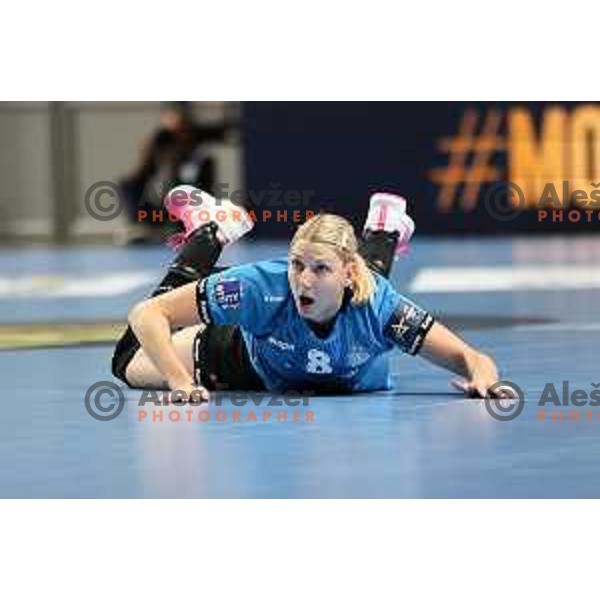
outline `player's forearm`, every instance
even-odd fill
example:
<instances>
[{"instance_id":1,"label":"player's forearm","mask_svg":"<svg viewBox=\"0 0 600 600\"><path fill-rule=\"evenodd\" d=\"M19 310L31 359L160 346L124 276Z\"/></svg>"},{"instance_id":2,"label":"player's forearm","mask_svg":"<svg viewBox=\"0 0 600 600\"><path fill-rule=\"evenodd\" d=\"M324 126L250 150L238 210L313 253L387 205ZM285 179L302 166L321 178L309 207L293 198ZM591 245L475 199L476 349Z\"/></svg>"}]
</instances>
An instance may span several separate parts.
<instances>
[{"instance_id":1,"label":"player's forearm","mask_svg":"<svg viewBox=\"0 0 600 600\"><path fill-rule=\"evenodd\" d=\"M129 315L129 322L144 351L158 369L165 377L171 389L177 389L182 385L191 383L193 379L179 358L171 340L171 326L166 316L155 306L143 303L136 306Z\"/></svg>"},{"instance_id":2,"label":"player's forearm","mask_svg":"<svg viewBox=\"0 0 600 600\"><path fill-rule=\"evenodd\" d=\"M441 351L429 352L425 350L421 351L421 356L427 359L434 364L450 372L463 377L469 377L470 373L475 369L477 362L476 357L472 354L470 350L461 348L460 350Z\"/></svg>"},{"instance_id":3,"label":"player's forearm","mask_svg":"<svg viewBox=\"0 0 600 600\"><path fill-rule=\"evenodd\" d=\"M455 374L469 379L478 374L484 373L490 376L497 376L497 371L494 361L488 356L474 349L439 322L434 324L426 339L420 354L429 361Z\"/></svg>"}]
</instances>

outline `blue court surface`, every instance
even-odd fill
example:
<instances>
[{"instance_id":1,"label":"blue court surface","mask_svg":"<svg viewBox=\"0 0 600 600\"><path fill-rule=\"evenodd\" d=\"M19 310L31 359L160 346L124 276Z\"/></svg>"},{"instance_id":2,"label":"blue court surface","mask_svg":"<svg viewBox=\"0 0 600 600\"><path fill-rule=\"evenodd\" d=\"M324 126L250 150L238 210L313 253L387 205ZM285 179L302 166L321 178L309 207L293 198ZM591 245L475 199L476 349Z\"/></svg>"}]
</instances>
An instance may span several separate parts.
<instances>
[{"instance_id":1,"label":"blue court surface","mask_svg":"<svg viewBox=\"0 0 600 600\"><path fill-rule=\"evenodd\" d=\"M581 498L600 497L600 407L545 406L548 416L542 419L538 402L547 383L554 383L561 401L563 381L589 395L600 382L597 353L600 347L600 270L596 265L600 242L592 238L542 237L452 240L416 239L410 256L395 267L393 279L398 288L476 346L496 357L504 378L517 383L525 393L524 411L511 422L492 419L482 402L465 398L448 386L451 375L419 359L394 354L395 391L358 396L314 398L295 424L290 407L287 422L263 416L264 407L239 407L239 422L234 421L231 401L205 409L205 423L195 414L186 421L185 407L148 408L164 415L140 421L139 391L124 390L126 400L123 412L109 423L90 418L84 403L86 392L95 382L114 381L110 373L111 344L102 338L124 321L129 307L148 292L159 279L171 255L166 249L94 247L0 251L0 370L4 397L0 425L0 498L438 498ZM286 254L286 246L245 243L230 249L223 261L237 263ZM217 421L217 411L224 411L227 420ZM307 409L315 419L306 423Z\"/></svg>"}]
</instances>

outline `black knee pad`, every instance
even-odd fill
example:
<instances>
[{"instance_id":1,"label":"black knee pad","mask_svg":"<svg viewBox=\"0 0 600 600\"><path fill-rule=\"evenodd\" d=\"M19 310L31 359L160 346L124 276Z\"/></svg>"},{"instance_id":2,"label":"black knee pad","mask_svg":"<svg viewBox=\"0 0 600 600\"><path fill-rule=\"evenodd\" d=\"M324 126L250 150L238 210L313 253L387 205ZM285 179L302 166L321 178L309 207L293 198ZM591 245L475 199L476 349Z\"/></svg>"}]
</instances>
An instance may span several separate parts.
<instances>
[{"instance_id":1,"label":"black knee pad","mask_svg":"<svg viewBox=\"0 0 600 600\"><path fill-rule=\"evenodd\" d=\"M141 346L131 327L128 327L124 334L118 341L113 354L111 367L113 376L119 379L129 386L130 385L125 376L126 370L131 361Z\"/></svg>"}]
</instances>

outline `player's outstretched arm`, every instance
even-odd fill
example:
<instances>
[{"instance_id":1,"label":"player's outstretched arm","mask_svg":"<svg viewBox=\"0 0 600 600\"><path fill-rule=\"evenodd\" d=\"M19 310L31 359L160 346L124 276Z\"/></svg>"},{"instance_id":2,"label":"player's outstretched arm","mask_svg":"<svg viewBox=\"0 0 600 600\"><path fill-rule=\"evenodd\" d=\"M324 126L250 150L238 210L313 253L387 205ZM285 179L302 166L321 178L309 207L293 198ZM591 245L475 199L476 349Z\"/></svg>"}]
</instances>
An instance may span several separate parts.
<instances>
[{"instance_id":1,"label":"player's outstretched arm","mask_svg":"<svg viewBox=\"0 0 600 600\"><path fill-rule=\"evenodd\" d=\"M157 368L165 377L171 389L184 391L189 394L196 389L193 378L179 358L171 339L171 332L174 327L187 327L201 323L196 306L196 292L197 284L194 282L169 292L142 302L136 305L129 314L128 320L142 347ZM204 399L208 399L208 391L201 389L201 394Z\"/></svg>"},{"instance_id":2,"label":"player's outstretched arm","mask_svg":"<svg viewBox=\"0 0 600 600\"><path fill-rule=\"evenodd\" d=\"M491 357L474 349L443 325L436 321L427 335L420 351L420 355L434 364L444 368L464 378L464 380L453 380L452 384L472 397L486 398L490 387L499 380L498 370L494 361Z\"/></svg>"}]
</instances>

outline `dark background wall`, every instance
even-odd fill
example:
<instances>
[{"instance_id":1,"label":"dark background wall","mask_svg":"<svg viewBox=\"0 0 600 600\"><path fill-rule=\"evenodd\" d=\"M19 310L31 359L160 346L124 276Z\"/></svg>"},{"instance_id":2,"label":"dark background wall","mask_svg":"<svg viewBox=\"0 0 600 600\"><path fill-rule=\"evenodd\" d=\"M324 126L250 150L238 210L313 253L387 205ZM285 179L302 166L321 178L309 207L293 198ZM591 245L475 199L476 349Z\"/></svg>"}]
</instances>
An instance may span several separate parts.
<instances>
[{"instance_id":1,"label":"dark background wall","mask_svg":"<svg viewBox=\"0 0 600 600\"><path fill-rule=\"evenodd\" d=\"M296 190L312 197L310 208L316 210L332 210L351 218L357 226L363 221L370 193L381 190L397 192L408 198L420 232L432 234L463 234L565 231L595 231L599 229L598 212L600 201L589 221L570 222L565 214L562 222L549 218L539 221L538 204L547 182L554 182L559 192L565 178L573 185L586 185L589 194L591 182L600 182L600 105L593 103L530 102L526 103L452 102L248 102L243 105L242 122L246 190L259 194L261 190ZM290 226L273 218L260 221L257 232L275 237L287 234ZM515 181L523 191L523 197L508 194L504 182ZM455 171L447 171L452 163ZM268 195L264 193L262 208Z\"/></svg>"}]
</instances>

